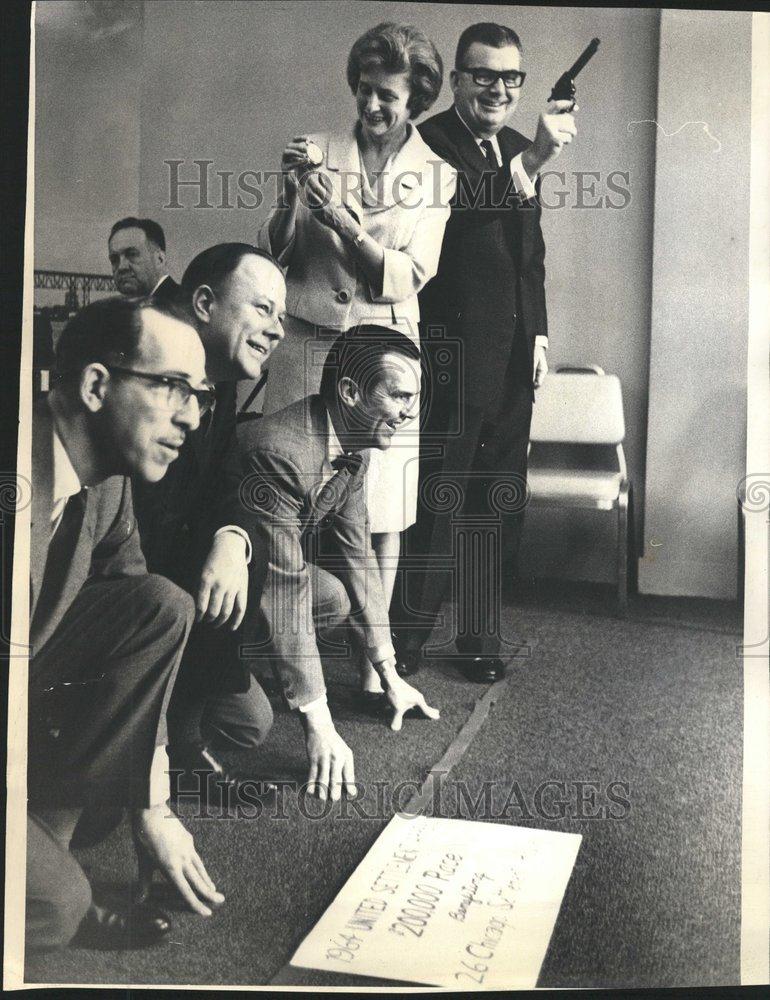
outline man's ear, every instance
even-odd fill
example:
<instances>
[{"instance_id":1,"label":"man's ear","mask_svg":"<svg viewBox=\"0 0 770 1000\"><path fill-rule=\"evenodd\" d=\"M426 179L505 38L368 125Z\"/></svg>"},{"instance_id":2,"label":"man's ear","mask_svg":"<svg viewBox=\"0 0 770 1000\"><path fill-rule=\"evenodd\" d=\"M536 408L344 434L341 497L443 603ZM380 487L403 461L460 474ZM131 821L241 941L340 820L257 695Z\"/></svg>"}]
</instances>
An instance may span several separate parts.
<instances>
[{"instance_id":1,"label":"man's ear","mask_svg":"<svg viewBox=\"0 0 770 1000\"><path fill-rule=\"evenodd\" d=\"M450 71L449 77L450 87L454 93L458 85L459 79L459 73L455 68Z\"/></svg>"},{"instance_id":2,"label":"man's ear","mask_svg":"<svg viewBox=\"0 0 770 1000\"><path fill-rule=\"evenodd\" d=\"M338 383L337 388L338 396L344 404L352 408L358 404L361 398L361 394L357 383L352 379L348 377L343 377Z\"/></svg>"},{"instance_id":3,"label":"man's ear","mask_svg":"<svg viewBox=\"0 0 770 1000\"><path fill-rule=\"evenodd\" d=\"M79 383L79 397L84 406L91 412L97 412L103 407L110 379L110 374L104 365L94 362L85 367L81 373Z\"/></svg>"},{"instance_id":4,"label":"man's ear","mask_svg":"<svg viewBox=\"0 0 770 1000\"><path fill-rule=\"evenodd\" d=\"M207 323L211 322L211 310L215 297L211 288L206 285L202 285L195 289L192 298L192 306L196 318L202 322Z\"/></svg>"}]
</instances>

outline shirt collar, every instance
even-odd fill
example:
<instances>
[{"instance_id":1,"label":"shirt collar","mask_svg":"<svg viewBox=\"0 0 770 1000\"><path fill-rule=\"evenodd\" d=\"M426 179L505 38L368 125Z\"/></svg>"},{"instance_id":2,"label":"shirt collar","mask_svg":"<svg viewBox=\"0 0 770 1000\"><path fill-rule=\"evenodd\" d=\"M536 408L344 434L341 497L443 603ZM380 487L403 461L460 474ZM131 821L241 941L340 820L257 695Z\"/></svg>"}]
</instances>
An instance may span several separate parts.
<instances>
[{"instance_id":1,"label":"shirt collar","mask_svg":"<svg viewBox=\"0 0 770 1000\"><path fill-rule=\"evenodd\" d=\"M152 290L150 295L154 295L157 291L160 286L169 276L168 274L163 274L158 281Z\"/></svg>"},{"instance_id":2,"label":"shirt collar","mask_svg":"<svg viewBox=\"0 0 770 1000\"><path fill-rule=\"evenodd\" d=\"M65 448L55 428L53 428L53 519L59 513L68 499L81 491L82 486Z\"/></svg>"},{"instance_id":3,"label":"shirt collar","mask_svg":"<svg viewBox=\"0 0 770 1000\"><path fill-rule=\"evenodd\" d=\"M341 455L345 453L334 428L331 416L327 409L327 452L326 457L327 463L331 466L332 462Z\"/></svg>"},{"instance_id":4,"label":"shirt collar","mask_svg":"<svg viewBox=\"0 0 770 1000\"><path fill-rule=\"evenodd\" d=\"M502 161L502 156L497 135L492 136L489 140L485 140L477 136L463 118L455 104L454 109L457 116L463 125L471 135L479 148L482 148L481 144L485 141L489 141L494 151L499 163Z\"/></svg>"}]
</instances>

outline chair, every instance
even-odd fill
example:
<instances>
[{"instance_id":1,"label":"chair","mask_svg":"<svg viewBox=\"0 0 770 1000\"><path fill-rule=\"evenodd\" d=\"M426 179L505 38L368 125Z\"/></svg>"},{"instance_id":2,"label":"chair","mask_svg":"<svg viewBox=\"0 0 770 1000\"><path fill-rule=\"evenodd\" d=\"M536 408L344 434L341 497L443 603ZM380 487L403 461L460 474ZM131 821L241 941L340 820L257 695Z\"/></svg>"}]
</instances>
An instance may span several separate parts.
<instances>
[{"instance_id":1,"label":"chair","mask_svg":"<svg viewBox=\"0 0 770 1000\"><path fill-rule=\"evenodd\" d=\"M625 434L621 386L617 376L605 374L599 366L561 366L547 376L537 395L531 427L528 481L531 506L617 511L617 547L616 564L618 609L622 615L627 611L629 542L631 538L629 510L632 493L622 444Z\"/></svg>"}]
</instances>

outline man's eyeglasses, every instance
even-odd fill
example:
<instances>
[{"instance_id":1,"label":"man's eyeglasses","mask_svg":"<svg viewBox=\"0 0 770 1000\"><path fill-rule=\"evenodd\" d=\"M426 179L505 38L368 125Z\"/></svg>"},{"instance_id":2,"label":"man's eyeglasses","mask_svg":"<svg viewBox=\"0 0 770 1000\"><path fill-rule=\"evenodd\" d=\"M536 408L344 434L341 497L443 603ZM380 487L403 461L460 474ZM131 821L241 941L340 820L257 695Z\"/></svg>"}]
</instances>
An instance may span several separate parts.
<instances>
[{"instance_id":1,"label":"man's eyeglasses","mask_svg":"<svg viewBox=\"0 0 770 1000\"><path fill-rule=\"evenodd\" d=\"M525 72L515 70L499 72L482 67L459 67L457 71L468 73L477 86L488 87L495 85L501 79L506 89L519 89L522 85L526 76Z\"/></svg>"},{"instance_id":2,"label":"man's eyeglasses","mask_svg":"<svg viewBox=\"0 0 770 1000\"><path fill-rule=\"evenodd\" d=\"M159 397L163 405L170 409L181 410L186 406L193 395L196 399L200 414L205 414L213 408L216 398L215 387L209 387L202 389L194 389L185 379L176 377L138 371L128 368L111 365L105 365L110 373L115 373L143 379L159 387Z\"/></svg>"}]
</instances>

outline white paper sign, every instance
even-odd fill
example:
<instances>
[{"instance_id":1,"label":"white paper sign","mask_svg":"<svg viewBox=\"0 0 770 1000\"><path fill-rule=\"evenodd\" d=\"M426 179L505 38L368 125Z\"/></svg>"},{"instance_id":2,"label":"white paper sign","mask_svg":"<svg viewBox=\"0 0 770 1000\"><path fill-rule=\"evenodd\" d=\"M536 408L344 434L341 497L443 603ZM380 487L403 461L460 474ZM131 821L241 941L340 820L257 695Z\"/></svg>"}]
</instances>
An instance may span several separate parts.
<instances>
[{"instance_id":1,"label":"white paper sign","mask_svg":"<svg viewBox=\"0 0 770 1000\"><path fill-rule=\"evenodd\" d=\"M292 958L291 965L466 990L476 988L534 988L582 839L580 835L453 819L395 816Z\"/></svg>"}]
</instances>

